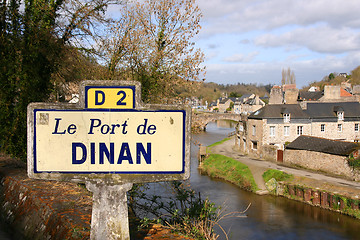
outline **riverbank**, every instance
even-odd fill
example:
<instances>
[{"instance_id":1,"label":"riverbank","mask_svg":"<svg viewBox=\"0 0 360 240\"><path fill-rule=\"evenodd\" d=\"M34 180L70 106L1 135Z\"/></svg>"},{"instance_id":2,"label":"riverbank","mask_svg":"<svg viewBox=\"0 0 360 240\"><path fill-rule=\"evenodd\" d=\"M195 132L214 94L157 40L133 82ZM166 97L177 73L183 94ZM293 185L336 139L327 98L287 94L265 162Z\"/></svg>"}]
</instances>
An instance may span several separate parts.
<instances>
[{"instance_id":1,"label":"riverbank","mask_svg":"<svg viewBox=\"0 0 360 240\"><path fill-rule=\"evenodd\" d=\"M322 174L311 172L301 169L296 169L263 160L253 159L246 157L234 148L234 138L229 139L209 146L208 151L211 154L219 154L233 159L232 161L244 163L249 168L257 185L260 190L255 192L262 194L266 192L276 195L303 202L315 206L320 207L339 212L358 218L360 217L359 207L360 183L322 175ZM277 169L293 175L294 177L285 181L278 182L274 181L271 189L267 189L262 174L269 169ZM222 177L216 176L225 179L227 174L225 170ZM206 159L202 164L206 163Z\"/></svg>"},{"instance_id":2,"label":"riverbank","mask_svg":"<svg viewBox=\"0 0 360 240\"><path fill-rule=\"evenodd\" d=\"M251 172L245 164L241 163L223 155L217 154L210 154L206 159L199 167L202 172L212 177L223 179L245 190L256 192L258 188L253 177Z\"/></svg>"}]
</instances>

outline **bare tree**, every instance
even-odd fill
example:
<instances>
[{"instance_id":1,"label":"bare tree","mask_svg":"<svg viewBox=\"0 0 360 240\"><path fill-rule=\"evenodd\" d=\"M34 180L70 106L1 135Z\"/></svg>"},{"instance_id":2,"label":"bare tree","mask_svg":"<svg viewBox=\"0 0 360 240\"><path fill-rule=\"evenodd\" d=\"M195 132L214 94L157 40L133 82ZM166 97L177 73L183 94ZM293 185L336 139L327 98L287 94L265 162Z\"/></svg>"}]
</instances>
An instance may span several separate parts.
<instances>
[{"instance_id":1,"label":"bare tree","mask_svg":"<svg viewBox=\"0 0 360 240\"><path fill-rule=\"evenodd\" d=\"M290 69L290 67L287 68L289 69L282 69L282 78L281 83L282 85L289 84L296 84L296 80L294 72Z\"/></svg>"},{"instance_id":2,"label":"bare tree","mask_svg":"<svg viewBox=\"0 0 360 240\"><path fill-rule=\"evenodd\" d=\"M108 37L101 44L101 48L103 56L107 63L110 78L114 78L121 71L122 77L140 81L143 86L143 95L144 101L154 101L172 96L174 92L174 88L184 84L191 85L192 82L200 80L205 71L201 64L204 59L204 55L200 49L195 49L192 39L198 33L201 27L199 23L202 15L199 8L195 3L195 0L148 0L144 1L136 1L122 6L121 13L121 19L114 24L108 31Z\"/></svg>"}]
</instances>

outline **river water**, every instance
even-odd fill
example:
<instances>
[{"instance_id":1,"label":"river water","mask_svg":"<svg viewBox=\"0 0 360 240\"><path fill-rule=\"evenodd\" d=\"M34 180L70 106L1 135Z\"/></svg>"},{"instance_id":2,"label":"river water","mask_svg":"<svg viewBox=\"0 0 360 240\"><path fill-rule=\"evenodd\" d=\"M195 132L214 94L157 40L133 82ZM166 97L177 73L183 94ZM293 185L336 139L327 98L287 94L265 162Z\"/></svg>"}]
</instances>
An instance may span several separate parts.
<instances>
[{"instance_id":1,"label":"river water","mask_svg":"<svg viewBox=\"0 0 360 240\"><path fill-rule=\"evenodd\" d=\"M205 176L201 175L197 168L198 162L197 157L198 147L192 144L191 155L191 173L190 182L193 189L201 192L203 198L208 197L210 201L225 209L226 213L233 212L239 212L245 210L250 203L251 205L247 212L239 217L232 217L220 221L221 227L226 230L230 239L249 239L253 240L260 239L335 239L360 239L360 220L359 220L330 211L314 207L298 202L281 197L267 196L260 196L240 189L234 185ZM226 137L228 133L235 130L231 126L227 126L222 124L210 123L207 127L207 132L192 135L192 139L205 145L209 145ZM219 229L215 230L222 236L218 239L226 239Z\"/></svg>"}]
</instances>

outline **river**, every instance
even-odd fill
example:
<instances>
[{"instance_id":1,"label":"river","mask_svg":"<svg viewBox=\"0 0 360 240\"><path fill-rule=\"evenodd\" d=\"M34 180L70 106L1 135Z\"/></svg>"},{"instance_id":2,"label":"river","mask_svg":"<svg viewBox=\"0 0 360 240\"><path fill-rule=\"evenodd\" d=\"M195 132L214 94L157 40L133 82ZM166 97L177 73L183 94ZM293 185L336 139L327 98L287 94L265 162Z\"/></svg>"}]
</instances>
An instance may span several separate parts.
<instances>
[{"instance_id":1,"label":"river","mask_svg":"<svg viewBox=\"0 0 360 240\"><path fill-rule=\"evenodd\" d=\"M191 155L191 173L190 182L193 189L201 192L203 198L208 196L209 200L222 207L228 212L236 212L243 211L250 203L251 205L247 212L241 217L234 217L226 219L220 221L222 228L228 232L228 237L235 240L242 239L307 239L360 239L360 220L333 212L308 205L281 197L267 196L261 196L242 190L235 186L226 182L217 180L200 174L197 168L198 163L197 156L198 147L192 144ZM206 145L216 142L226 137L228 133L234 130L231 126L227 126L223 124L210 123L207 127L207 132L192 135L193 140ZM226 239L218 228L216 231L221 235L220 239Z\"/></svg>"}]
</instances>

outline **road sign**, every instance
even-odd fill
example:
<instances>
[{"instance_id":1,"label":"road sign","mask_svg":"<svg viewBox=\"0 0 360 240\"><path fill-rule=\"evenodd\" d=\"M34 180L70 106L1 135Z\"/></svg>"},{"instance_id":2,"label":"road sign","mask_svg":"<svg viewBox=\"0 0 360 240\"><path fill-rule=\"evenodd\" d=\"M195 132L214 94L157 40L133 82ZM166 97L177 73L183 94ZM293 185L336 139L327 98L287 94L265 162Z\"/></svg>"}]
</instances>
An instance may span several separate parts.
<instances>
[{"instance_id":1,"label":"road sign","mask_svg":"<svg viewBox=\"0 0 360 240\"><path fill-rule=\"evenodd\" d=\"M185 124L186 112L182 110L138 111L99 111L77 110L34 109L34 173L46 172L69 173L90 173L119 174L123 173L132 174L146 173L161 174L169 174L184 173L185 161Z\"/></svg>"},{"instance_id":2,"label":"road sign","mask_svg":"<svg viewBox=\"0 0 360 240\"><path fill-rule=\"evenodd\" d=\"M87 187L93 194L93 203L90 239L116 239L129 240L128 212L126 192L131 189L133 183L179 180L188 179L190 172L190 108L182 105L171 106L165 105L144 105L141 100L141 85L137 82L115 81L86 81L81 84L80 93L80 100L78 104L32 103L28 105L28 174L30 178L85 182Z\"/></svg>"},{"instance_id":3,"label":"road sign","mask_svg":"<svg viewBox=\"0 0 360 240\"><path fill-rule=\"evenodd\" d=\"M190 122L190 108L181 105L177 106L159 105L145 105L136 97L140 95L140 86L137 82L89 81L82 85L79 104L31 103L28 108L28 173L30 177L44 179L84 181L92 181L104 179L112 184L163 181L189 178L189 171L190 146L189 142Z\"/></svg>"},{"instance_id":4,"label":"road sign","mask_svg":"<svg viewBox=\"0 0 360 240\"><path fill-rule=\"evenodd\" d=\"M135 86L85 86L85 108L98 109L133 109L135 106Z\"/></svg>"}]
</instances>

